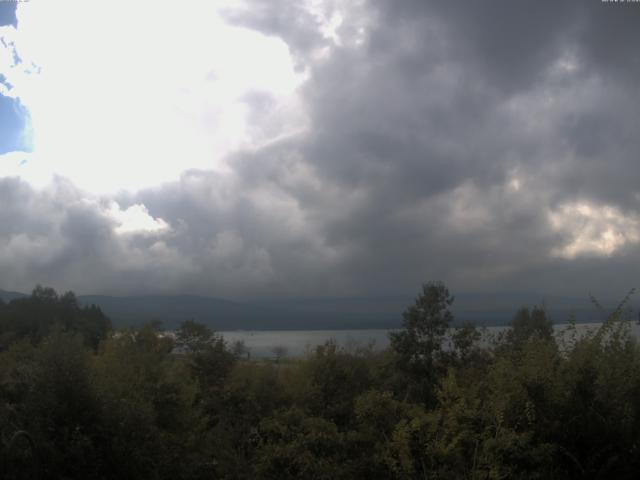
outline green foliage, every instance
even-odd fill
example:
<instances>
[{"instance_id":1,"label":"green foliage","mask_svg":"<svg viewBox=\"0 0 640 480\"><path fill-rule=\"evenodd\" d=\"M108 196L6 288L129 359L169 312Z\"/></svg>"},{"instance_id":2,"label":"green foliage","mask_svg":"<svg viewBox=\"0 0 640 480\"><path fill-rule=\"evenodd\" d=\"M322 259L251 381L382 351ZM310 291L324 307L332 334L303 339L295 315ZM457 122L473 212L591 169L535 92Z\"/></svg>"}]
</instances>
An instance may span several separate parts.
<instances>
[{"instance_id":1,"label":"green foliage","mask_svg":"<svg viewBox=\"0 0 640 480\"><path fill-rule=\"evenodd\" d=\"M201 352L207 348L214 338L214 335L210 328L203 324L201 324L192 320L183 321L176 332L175 339L176 346L181 349L184 353L188 353L193 354Z\"/></svg>"},{"instance_id":2,"label":"green foliage","mask_svg":"<svg viewBox=\"0 0 640 480\"><path fill-rule=\"evenodd\" d=\"M188 461L199 449L195 439L203 432L204 418L196 405L197 385L183 364L175 361L171 355L172 345L166 338L159 337L151 327L145 327L139 331L131 331L112 338L105 344L100 356L95 359L96 389L102 402L102 414L104 421L103 437L110 439L107 460L112 478L175 478L185 471L191 476L198 466Z\"/></svg>"},{"instance_id":3,"label":"green foliage","mask_svg":"<svg viewBox=\"0 0 640 480\"><path fill-rule=\"evenodd\" d=\"M551 340L553 336L553 325L551 321L547 316L546 312L543 308L535 307L531 310L525 307L520 309L514 317L510 325L510 329L507 333L507 341L516 346L521 346L530 339L537 338L547 341Z\"/></svg>"},{"instance_id":4,"label":"green foliage","mask_svg":"<svg viewBox=\"0 0 640 480\"><path fill-rule=\"evenodd\" d=\"M212 449L215 453L216 471L220 477L239 478L255 478L255 473L252 468L252 461L255 457L258 444L258 426L262 420L291 404L291 399L285 390L281 370L269 363L241 363L235 365L221 391L216 396L216 402L209 402L209 430Z\"/></svg>"},{"instance_id":5,"label":"green foliage","mask_svg":"<svg viewBox=\"0 0 640 480\"><path fill-rule=\"evenodd\" d=\"M450 331L452 298L444 285L430 282L405 313L404 329L391 336L391 348L381 352L364 349L347 350L330 341L299 359L247 360L243 348L229 348L222 337L194 321L185 321L173 337L149 323L140 329L108 332L100 314L78 307L74 294L57 295L53 290L38 287L31 297L0 306L0 478L12 480L20 478L101 479L397 479L508 479L636 478L640 465L640 348L622 314L625 301L603 324L586 333L572 323L557 338L543 309L519 309L507 333L491 344L470 324Z\"/></svg>"},{"instance_id":6,"label":"green foliage","mask_svg":"<svg viewBox=\"0 0 640 480\"><path fill-rule=\"evenodd\" d=\"M0 306L0 349L4 348L17 339L26 338L35 344L40 342L46 336L57 326L66 331L80 334L84 340L85 344L95 349L101 341L105 339L111 329L111 322L96 305L80 307L73 292L68 292L60 296L53 289L37 286L29 297L12 300L9 304Z\"/></svg>"},{"instance_id":7,"label":"green foliage","mask_svg":"<svg viewBox=\"0 0 640 480\"><path fill-rule=\"evenodd\" d=\"M334 423L319 417L308 416L299 409L294 408L265 420L260 423L260 446L257 452L256 472L259 478L284 480L293 479L328 480L347 478L342 467L345 459L343 452L343 437Z\"/></svg>"},{"instance_id":8,"label":"green foliage","mask_svg":"<svg viewBox=\"0 0 640 480\"><path fill-rule=\"evenodd\" d=\"M370 386L368 365L364 357L352 355L341 349L333 341L329 341L323 345L317 347L314 355L309 358L303 367L305 376L308 380L305 390L306 394L301 400L310 412L327 419L341 426L348 425L352 418L353 405L356 397Z\"/></svg>"},{"instance_id":9,"label":"green foliage","mask_svg":"<svg viewBox=\"0 0 640 480\"><path fill-rule=\"evenodd\" d=\"M416 299L414 304L407 308L403 314L403 330L390 335L392 347L400 354L406 357L408 361L419 364L425 363L431 365L435 356L442 350L442 341L453 319L453 315L449 309L454 300L445 286L440 281L423 284L422 292Z\"/></svg>"},{"instance_id":10,"label":"green foliage","mask_svg":"<svg viewBox=\"0 0 640 480\"><path fill-rule=\"evenodd\" d=\"M371 390L362 395L357 399L354 411L357 421L357 437L359 449L365 449L373 453L368 469L360 467L361 478L412 478L418 472L426 473L424 464L426 452L424 448L426 444L423 433L426 420L426 413L421 406L400 401L394 398L391 392Z\"/></svg>"},{"instance_id":11,"label":"green foliage","mask_svg":"<svg viewBox=\"0 0 640 480\"><path fill-rule=\"evenodd\" d=\"M406 375L406 397L429 405L433 405L438 382L446 370L443 351L445 335L453 320L453 316L450 309L454 299L444 284L440 282L432 282L422 285L422 292L416 299L414 304L407 308L403 314L403 329L390 334L391 347L397 355L397 369Z\"/></svg>"}]
</instances>

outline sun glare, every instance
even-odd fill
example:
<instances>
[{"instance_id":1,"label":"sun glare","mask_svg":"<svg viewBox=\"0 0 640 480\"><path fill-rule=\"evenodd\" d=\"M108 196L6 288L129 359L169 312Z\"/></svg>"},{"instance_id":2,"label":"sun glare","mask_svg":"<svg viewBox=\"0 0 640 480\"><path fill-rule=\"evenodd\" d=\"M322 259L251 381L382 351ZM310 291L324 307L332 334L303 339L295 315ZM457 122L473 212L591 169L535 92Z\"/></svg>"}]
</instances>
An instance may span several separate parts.
<instances>
[{"instance_id":1,"label":"sun glare","mask_svg":"<svg viewBox=\"0 0 640 480\"><path fill-rule=\"evenodd\" d=\"M299 104L295 101L296 89L304 79L304 74L295 72L288 46L280 39L226 24L219 14L220 2L189 2L185 8L162 2L131 2L117 9L109 2L66 2L33 2L18 11L19 24L15 36L16 51L22 60L9 80L15 85L15 91L30 113L33 130L33 152L19 173L38 184L49 180L51 173L67 177L80 187L93 192L108 192L123 189L137 189L171 180L188 168L224 169L224 156L231 152L280 135L294 122L273 122L273 115L295 116ZM267 98L269 126L248 125L252 97ZM273 124L281 125L274 133Z\"/></svg>"}]
</instances>

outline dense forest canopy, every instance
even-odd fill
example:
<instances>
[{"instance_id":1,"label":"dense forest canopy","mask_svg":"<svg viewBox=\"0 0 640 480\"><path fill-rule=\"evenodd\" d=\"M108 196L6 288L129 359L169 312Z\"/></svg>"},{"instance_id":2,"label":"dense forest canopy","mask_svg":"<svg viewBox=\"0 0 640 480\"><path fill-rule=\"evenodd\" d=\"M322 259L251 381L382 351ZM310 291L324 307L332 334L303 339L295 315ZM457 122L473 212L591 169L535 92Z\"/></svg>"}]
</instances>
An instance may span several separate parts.
<instances>
[{"instance_id":1,"label":"dense forest canopy","mask_svg":"<svg viewBox=\"0 0 640 480\"><path fill-rule=\"evenodd\" d=\"M543 307L523 308L515 313L510 329L488 342L472 324L451 330L453 297L443 283L425 283L414 303L405 309L403 329L391 335L391 346L383 352L364 347L347 350L329 341L302 358L287 358L283 352L273 360L248 360L240 344L232 346L206 326L186 320L173 336L164 334L157 324L115 331L98 307L79 307L73 293L59 295L50 288L37 287L30 297L0 304L0 462L2 478L119 479L361 479L635 478L640 464L640 350L623 316L624 301L597 330L581 335L570 322L562 336L556 336Z\"/></svg>"}]
</instances>

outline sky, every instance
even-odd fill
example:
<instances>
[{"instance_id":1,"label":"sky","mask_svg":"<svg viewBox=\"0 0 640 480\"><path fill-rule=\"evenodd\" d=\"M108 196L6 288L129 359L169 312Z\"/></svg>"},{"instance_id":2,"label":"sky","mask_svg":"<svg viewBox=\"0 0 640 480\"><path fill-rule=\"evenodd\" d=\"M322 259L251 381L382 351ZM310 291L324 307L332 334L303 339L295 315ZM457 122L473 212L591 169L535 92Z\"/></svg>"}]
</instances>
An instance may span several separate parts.
<instances>
[{"instance_id":1,"label":"sky","mask_svg":"<svg viewBox=\"0 0 640 480\"><path fill-rule=\"evenodd\" d=\"M38 283L83 294L197 294L236 299L381 296L414 294L425 280L442 280L455 292L537 292L561 295L623 295L638 283L640 248L640 2L599 0L454 2L435 0L334 0L144 1L128 2L32 0L0 3L0 289L29 291Z\"/></svg>"}]
</instances>

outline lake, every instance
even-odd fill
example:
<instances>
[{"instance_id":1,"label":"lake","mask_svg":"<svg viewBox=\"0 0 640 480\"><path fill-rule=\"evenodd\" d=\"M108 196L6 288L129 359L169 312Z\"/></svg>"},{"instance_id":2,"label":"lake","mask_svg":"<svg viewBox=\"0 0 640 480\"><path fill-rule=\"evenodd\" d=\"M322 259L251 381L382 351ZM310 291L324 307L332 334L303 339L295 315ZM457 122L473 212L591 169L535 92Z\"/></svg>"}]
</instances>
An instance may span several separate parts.
<instances>
[{"instance_id":1,"label":"lake","mask_svg":"<svg viewBox=\"0 0 640 480\"><path fill-rule=\"evenodd\" d=\"M388 333L394 330L384 329L358 329L354 330L292 330L270 331L219 331L230 345L237 341L243 341L253 357L266 358L274 356L273 348L284 348L287 356L300 356L329 340L333 340L340 346L349 349L366 346L371 343L374 349L380 350L386 348L389 344ZM481 328L484 343L488 342L507 328L503 326ZM600 323L576 324L577 331L582 334L600 327ZM631 332L636 338L640 338L640 326L636 323L630 323ZM566 324L555 324L556 335L561 337L567 326Z\"/></svg>"},{"instance_id":2,"label":"lake","mask_svg":"<svg viewBox=\"0 0 640 480\"><path fill-rule=\"evenodd\" d=\"M374 330L368 329L366 330L296 330L274 331L226 331L218 332L231 344L237 341L243 341L253 357L264 358L274 356L273 349L277 347L283 347L286 351L287 356L299 356L329 340L335 340L337 344L343 347L352 348L373 343L375 349L385 349L389 343L388 334L391 330L384 329Z\"/></svg>"}]
</instances>

